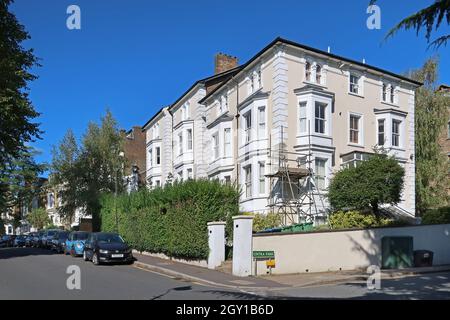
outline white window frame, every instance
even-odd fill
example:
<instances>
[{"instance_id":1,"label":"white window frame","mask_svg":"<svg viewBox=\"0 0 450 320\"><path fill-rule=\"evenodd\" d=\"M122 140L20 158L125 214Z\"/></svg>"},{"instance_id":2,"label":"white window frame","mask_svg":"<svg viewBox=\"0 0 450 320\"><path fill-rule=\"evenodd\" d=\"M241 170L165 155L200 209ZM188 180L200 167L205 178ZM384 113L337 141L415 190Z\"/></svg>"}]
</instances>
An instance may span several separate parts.
<instances>
[{"instance_id":1,"label":"white window frame","mask_svg":"<svg viewBox=\"0 0 450 320\"><path fill-rule=\"evenodd\" d=\"M245 194L245 198L247 198L247 199L252 197L252 168L251 163L243 168L244 170L244 176Z\"/></svg>"},{"instance_id":2,"label":"white window frame","mask_svg":"<svg viewBox=\"0 0 450 320\"><path fill-rule=\"evenodd\" d=\"M350 72L348 77L349 81L348 92L352 94L361 96L362 94L362 90L361 81L362 77L358 74L353 72ZM356 83L352 82L352 77L356 78L357 80L357 82ZM356 92L353 92L352 88L356 88Z\"/></svg>"},{"instance_id":3,"label":"white window frame","mask_svg":"<svg viewBox=\"0 0 450 320\"><path fill-rule=\"evenodd\" d=\"M193 130L190 128L186 130L187 139L186 144L187 142L187 151L192 151L193 147Z\"/></svg>"},{"instance_id":4,"label":"white window frame","mask_svg":"<svg viewBox=\"0 0 450 320\"><path fill-rule=\"evenodd\" d=\"M224 157L230 157L232 156L231 141L231 128L224 128Z\"/></svg>"},{"instance_id":5,"label":"white window frame","mask_svg":"<svg viewBox=\"0 0 450 320\"><path fill-rule=\"evenodd\" d=\"M183 144L183 134L184 133L180 132L178 134L178 154L181 155L182 155L184 151Z\"/></svg>"},{"instance_id":6,"label":"white window frame","mask_svg":"<svg viewBox=\"0 0 450 320\"><path fill-rule=\"evenodd\" d=\"M308 132L308 102L306 101L299 101L298 106L298 134L304 134ZM304 127L302 130L302 119L304 122ZM304 114L302 114L302 109L304 110Z\"/></svg>"},{"instance_id":7,"label":"white window frame","mask_svg":"<svg viewBox=\"0 0 450 320\"><path fill-rule=\"evenodd\" d=\"M156 157L155 161L156 165L161 165L161 147L157 146L155 148L155 157Z\"/></svg>"},{"instance_id":8,"label":"white window frame","mask_svg":"<svg viewBox=\"0 0 450 320\"><path fill-rule=\"evenodd\" d=\"M326 135L327 133L327 120L328 122L327 115L327 109L329 106L328 104L318 101L314 101L314 108L313 112L314 120L314 133L317 134ZM319 105L324 107L323 116L323 118L320 118L316 116L316 107ZM320 122L323 122L323 132L317 131L317 123L321 123ZM320 121L319 122L315 122L318 121Z\"/></svg>"},{"instance_id":9,"label":"white window frame","mask_svg":"<svg viewBox=\"0 0 450 320\"><path fill-rule=\"evenodd\" d=\"M353 112L349 112L348 119L348 144L350 145L363 146L364 144L364 117L362 114ZM358 134L357 138L358 142L352 142L351 139L351 133L352 129L351 128L351 118L354 117L358 119L358 124L357 122L358 127L357 134Z\"/></svg>"},{"instance_id":10,"label":"white window frame","mask_svg":"<svg viewBox=\"0 0 450 320\"><path fill-rule=\"evenodd\" d=\"M386 130L387 128L386 123L386 119L384 118L380 118L376 120L377 132L377 145L380 146L385 146L387 141L386 136ZM382 133L383 135L383 144L380 144L380 134ZM383 131L384 132L380 132L380 122L384 123L383 124Z\"/></svg>"},{"instance_id":11,"label":"white window frame","mask_svg":"<svg viewBox=\"0 0 450 320\"><path fill-rule=\"evenodd\" d=\"M248 110L243 116L244 132L244 144L246 144L252 141L252 110Z\"/></svg>"},{"instance_id":12,"label":"white window frame","mask_svg":"<svg viewBox=\"0 0 450 320\"><path fill-rule=\"evenodd\" d=\"M150 167L153 167L153 147L149 148L149 163Z\"/></svg>"},{"instance_id":13,"label":"white window frame","mask_svg":"<svg viewBox=\"0 0 450 320\"><path fill-rule=\"evenodd\" d=\"M259 177L258 190L260 195L264 195L266 192L266 188L265 169L265 162L259 162L258 165L258 173Z\"/></svg>"},{"instance_id":14,"label":"white window frame","mask_svg":"<svg viewBox=\"0 0 450 320\"><path fill-rule=\"evenodd\" d=\"M261 106L257 108L258 112L258 139L265 139L266 137L266 108L265 106Z\"/></svg>"},{"instance_id":15,"label":"white window frame","mask_svg":"<svg viewBox=\"0 0 450 320\"><path fill-rule=\"evenodd\" d=\"M213 158L214 160L218 159L220 155L219 152L219 134L220 133L216 132L212 135L212 152Z\"/></svg>"},{"instance_id":16,"label":"white window frame","mask_svg":"<svg viewBox=\"0 0 450 320\"><path fill-rule=\"evenodd\" d=\"M316 157L314 160L314 170L316 186L318 190L325 190L327 186L327 167L328 159L324 158ZM319 161L324 162L323 171L324 169L323 176L319 175L317 163ZM323 187L319 182L319 181L323 181Z\"/></svg>"},{"instance_id":17,"label":"white window frame","mask_svg":"<svg viewBox=\"0 0 450 320\"><path fill-rule=\"evenodd\" d=\"M402 123L403 121L393 118L395 119L392 119L391 141L391 144L393 148L402 148ZM394 132L394 124L397 124L398 132ZM396 137L397 143L397 145L394 144L394 137Z\"/></svg>"}]
</instances>

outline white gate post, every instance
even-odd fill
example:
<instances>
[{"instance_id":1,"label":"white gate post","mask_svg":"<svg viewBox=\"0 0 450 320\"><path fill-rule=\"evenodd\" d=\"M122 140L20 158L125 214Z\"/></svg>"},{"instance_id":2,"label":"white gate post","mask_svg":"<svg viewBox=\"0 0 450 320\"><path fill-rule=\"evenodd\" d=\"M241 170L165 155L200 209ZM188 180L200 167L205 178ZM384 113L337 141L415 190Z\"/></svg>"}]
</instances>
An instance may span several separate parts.
<instances>
[{"instance_id":1,"label":"white gate post","mask_svg":"<svg viewBox=\"0 0 450 320\"><path fill-rule=\"evenodd\" d=\"M241 277L251 276L252 272L252 234L253 216L233 216L233 252L232 271L233 275Z\"/></svg>"},{"instance_id":2,"label":"white gate post","mask_svg":"<svg viewBox=\"0 0 450 320\"><path fill-rule=\"evenodd\" d=\"M226 222L207 222L208 230L208 241L209 245L208 266L209 269L214 269L222 264L225 260L225 228Z\"/></svg>"}]
</instances>

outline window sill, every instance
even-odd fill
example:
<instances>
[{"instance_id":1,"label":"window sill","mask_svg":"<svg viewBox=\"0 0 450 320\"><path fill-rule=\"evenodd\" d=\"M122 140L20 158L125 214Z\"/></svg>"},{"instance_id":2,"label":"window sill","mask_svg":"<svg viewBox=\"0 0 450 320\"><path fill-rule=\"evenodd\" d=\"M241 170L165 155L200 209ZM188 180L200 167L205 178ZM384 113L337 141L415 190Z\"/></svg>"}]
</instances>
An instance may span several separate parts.
<instances>
[{"instance_id":1,"label":"window sill","mask_svg":"<svg viewBox=\"0 0 450 320\"><path fill-rule=\"evenodd\" d=\"M352 147L363 148L364 148L364 145L355 143L348 142L347 145Z\"/></svg>"},{"instance_id":2,"label":"window sill","mask_svg":"<svg viewBox=\"0 0 450 320\"><path fill-rule=\"evenodd\" d=\"M361 98L364 98L364 96L358 93L354 93L349 91L348 92L349 95Z\"/></svg>"},{"instance_id":3,"label":"window sill","mask_svg":"<svg viewBox=\"0 0 450 320\"><path fill-rule=\"evenodd\" d=\"M396 107L398 108L399 107L398 103L394 103L387 101L380 100L382 101L379 101L383 104L388 105L386 106Z\"/></svg>"},{"instance_id":4,"label":"window sill","mask_svg":"<svg viewBox=\"0 0 450 320\"><path fill-rule=\"evenodd\" d=\"M318 84L320 83L305 80L302 82L307 85L312 85L324 88L327 88L326 84Z\"/></svg>"}]
</instances>

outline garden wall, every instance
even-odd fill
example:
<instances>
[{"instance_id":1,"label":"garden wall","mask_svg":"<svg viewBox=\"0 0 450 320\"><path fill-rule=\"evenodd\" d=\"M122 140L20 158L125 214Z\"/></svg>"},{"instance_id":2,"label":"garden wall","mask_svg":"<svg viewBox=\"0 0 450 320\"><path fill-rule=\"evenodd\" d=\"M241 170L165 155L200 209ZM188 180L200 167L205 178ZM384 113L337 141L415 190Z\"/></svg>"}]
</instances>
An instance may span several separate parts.
<instances>
[{"instance_id":1,"label":"garden wall","mask_svg":"<svg viewBox=\"0 0 450 320\"><path fill-rule=\"evenodd\" d=\"M276 267L272 269L272 274L281 274L346 270L364 269L371 265L381 266L381 239L385 236L412 236L414 240L414 250L430 250L434 252L434 265L441 265L450 264L450 224L443 224L439 225L426 225L406 227L378 228L362 230L326 232L286 234L262 234L253 236L253 251L274 251ZM266 274L267 270L265 261L258 261L256 268L258 274ZM255 270L255 261L252 268Z\"/></svg>"}]
</instances>

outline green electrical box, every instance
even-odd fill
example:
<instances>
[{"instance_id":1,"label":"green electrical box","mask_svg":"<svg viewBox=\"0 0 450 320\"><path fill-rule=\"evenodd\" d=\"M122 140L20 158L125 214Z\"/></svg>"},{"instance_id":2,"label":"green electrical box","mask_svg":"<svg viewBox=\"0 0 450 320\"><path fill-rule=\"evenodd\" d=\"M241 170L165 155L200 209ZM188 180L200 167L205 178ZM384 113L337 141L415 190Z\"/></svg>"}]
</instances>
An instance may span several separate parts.
<instances>
[{"instance_id":1,"label":"green electrical box","mask_svg":"<svg viewBox=\"0 0 450 320\"><path fill-rule=\"evenodd\" d=\"M413 237L409 236L397 236L393 237L382 237L382 269L395 269L408 268L413 267L414 256L413 253Z\"/></svg>"}]
</instances>

